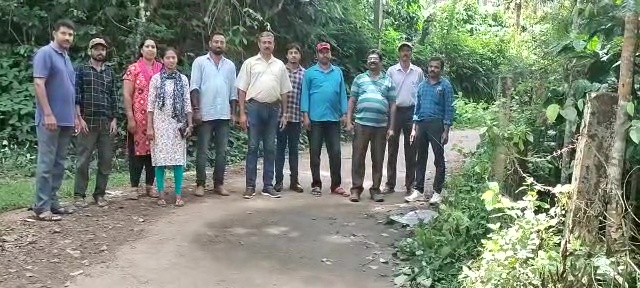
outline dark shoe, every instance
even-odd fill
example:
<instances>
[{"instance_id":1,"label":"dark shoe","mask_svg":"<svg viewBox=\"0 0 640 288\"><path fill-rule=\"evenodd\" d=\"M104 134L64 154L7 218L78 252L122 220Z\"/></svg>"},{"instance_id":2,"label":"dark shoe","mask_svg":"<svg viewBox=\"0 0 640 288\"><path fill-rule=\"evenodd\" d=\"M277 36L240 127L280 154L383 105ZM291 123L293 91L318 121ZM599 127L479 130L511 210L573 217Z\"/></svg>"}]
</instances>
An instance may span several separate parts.
<instances>
[{"instance_id":1,"label":"dark shoe","mask_svg":"<svg viewBox=\"0 0 640 288\"><path fill-rule=\"evenodd\" d=\"M255 188L246 188L244 193L243 194L243 198L247 199L251 199L255 196L256 192L255 193Z\"/></svg>"},{"instance_id":2,"label":"dark shoe","mask_svg":"<svg viewBox=\"0 0 640 288\"><path fill-rule=\"evenodd\" d=\"M73 208L69 207L62 207L55 209L51 209L51 213L58 215L65 215L72 214L76 211Z\"/></svg>"},{"instance_id":3,"label":"dark shoe","mask_svg":"<svg viewBox=\"0 0 640 288\"><path fill-rule=\"evenodd\" d=\"M385 187L385 188L382 193L385 194L391 194L395 193L395 192L394 188L389 187Z\"/></svg>"},{"instance_id":4,"label":"dark shoe","mask_svg":"<svg viewBox=\"0 0 640 288\"><path fill-rule=\"evenodd\" d=\"M361 192L357 191L352 189L350 194L349 199L352 202L359 202L360 200L360 196Z\"/></svg>"},{"instance_id":5,"label":"dark shoe","mask_svg":"<svg viewBox=\"0 0 640 288\"><path fill-rule=\"evenodd\" d=\"M277 192L281 192L283 189L283 183L281 182L276 182L276 183L273 187L273 189Z\"/></svg>"},{"instance_id":6,"label":"dark shoe","mask_svg":"<svg viewBox=\"0 0 640 288\"><path fill-rule=\"evenodd\" d=\"M95 202L98 207L104 207L108 205L108 203L105 199L104 197L100 196L96 197L95 198Z\"/></svg>"},{"instance_id":7,"label":"dark shoe","mask_svg":"<svg viewBox=\"0 0 640 288\"><path fill-rule=\"evenodd\" d=\"M86 201L84 197L83 197L78 196L74 197L74 203L73 205L77 208L84 208L88 207L88 203Z\"/></svg>"},{"instance_id":8,"label":"dark shoe","mask_svg":"<svg viewBox=\"0 0 640 288\"><path fill-rule=\"evenodd\" d=\"M370 190L371 200L373 200L375 202L384 202L384 199L382 195L379 190Z\"/></svg>"},{"instance_id":9,"label":"dark shoe","mask_svg":"<svg viewBox=\"0 0 640 288\"><path fill-rule=\"evenodd\" d=\"M281 198L281 196L275 189L271 188L266 188L268 189L263 189L261 193L262 195L271 197L272 198Z\"/></svg>"},{"instance_id":10,"label":"dark shoe","mask_svg":"<svg viewBox=\"0 0 640 288\"><path fill-rule=\"evenodd\" d=\"M304 191L303 187L298 183L296 182L292 182L292 184L290 186L290 190L294 191L298 193L303 193Z\"/></svg>"}]
</instances>

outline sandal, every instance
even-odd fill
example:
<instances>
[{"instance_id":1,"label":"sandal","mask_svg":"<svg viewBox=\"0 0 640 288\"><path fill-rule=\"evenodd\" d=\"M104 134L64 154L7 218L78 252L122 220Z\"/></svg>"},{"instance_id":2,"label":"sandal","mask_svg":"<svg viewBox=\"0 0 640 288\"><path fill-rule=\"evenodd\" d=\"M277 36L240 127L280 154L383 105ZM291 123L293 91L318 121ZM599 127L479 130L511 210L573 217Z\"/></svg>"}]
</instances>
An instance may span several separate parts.
<instances>
[{"instance_id":1,"label":"sandal","mask_svg":"<svg viewBox=\"0 0 640 288\"><path fill-rule=\"evenodd\" d=\"M350 195L350 193L347 193L345 189L341 187L337 187L331 191L331 194L339 195L345 197L349 197Z\"/></svg>"},{"instance_id":2,"label":"sandal","mask_svg":"<svg viewBox=\"0 0 640 288\"><path fill-rule=\"evenodd\" d=\"M159 192L158 199L157 203L158 205L163 207L167 205L165 200L164 199L164 195L163 195L164 193L163 192Z\"/></svg>"},{"instance_id":3,"label":"sandal","mask_svg":"<svg viewBox=\"0 0 640 288\"><path fill-rule=\"evenodd\" d=\"M181 197L176 197L176 199L175 206L178 207L183 207L185 203L184 202Z\"/></svg>"},{"instance_id":4,"label":"sandal","mask_svg":"<svg viewBox=\"0 0 640 288\"><path fill-rule=\"evenodd\" d=\"M62 217L58 215L56 215L49 211L44 212L39 214L36 214L34 218L39 221L50 222L61 221L62 219Z\"/></svg>"},{"instance_id":5,"label":"sandal","mask_svg":"<svg viewBox=\"0 0 640 288\"><path fill-rule=\"evenodd\" d=\"M60 215L66 215L73 214L75 211L71 208L60 207L60 208L55 209L51 209L51 213L53 214Z\"/></svg>"},{"instance_id":6,"label":"sandal","mask_svg":"<svg viewBox=\"0 0 640 288\"><path fill-rule=\"evenodd\" d=\"M313 187L311 190L310 194L317 197L321 197L322 194L321 189L320 187Z\"/></svg>"},{"instance_id":7,"label":"sandal","mask_svg":"<svg viewBox=\"0 0 640 288\"><path fill-rule=\"evenodd\" d=\"M158 198L160 195L153 186L146 186L145 188L147 196L151 197L152 198Z\"/></svg>"}]
</instances>

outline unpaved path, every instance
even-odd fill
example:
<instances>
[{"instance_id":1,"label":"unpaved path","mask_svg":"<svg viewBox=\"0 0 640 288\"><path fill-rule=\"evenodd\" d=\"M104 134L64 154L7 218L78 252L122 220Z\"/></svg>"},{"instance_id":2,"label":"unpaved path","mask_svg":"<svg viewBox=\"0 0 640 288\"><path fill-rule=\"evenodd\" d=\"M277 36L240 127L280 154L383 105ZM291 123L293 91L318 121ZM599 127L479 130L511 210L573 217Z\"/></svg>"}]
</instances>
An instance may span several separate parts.
<instances>
[{"instance_id":1,"label":"unpaved path","mask_svg":"<svg viewBox=\"0 0 640 288\"><path fill-rule=\"evenodd\" d=\"M231 287L235 288L264 287L361 287L365 288L391 287L393 265L385 262L391 259L392 244L404 234L381 223L386 211L394 209L402 202L403 192L388 196L385 203L376 204L366 199L360 203L350 203L344 198L325 194L320 199L309 195L310 173L305 150L301 155L301 181L307 193L284 192L282 199L268 199L259 195L250 201L239 197L244 188L243 169L231 169L227 178L227 189L235 193L229 197L209 195L203 199L188 196L184 208L158 208L148 199L140 201L115 201L109 208L99 209L93 206L58 223L23 222L26 212L11 212L0 218L0 287L155 287ZM446 156L449 168L457 167L463 159L453 150L457 145L470 150L478 143L477 131L452 131L450 143L447 147ZM347 190L350 183L351 148L347 144L343 148L342 176L344 186ZM404 179L403 156L399 156L398 187L402 187ZM326 152L322 158L323 182L329 183ZM365 189L370 183L370 168L368 168ZM428 174L433 175L433 166L430 162ZM193 189L192 183L186 193Z\"/></svg>"}]
</instances>

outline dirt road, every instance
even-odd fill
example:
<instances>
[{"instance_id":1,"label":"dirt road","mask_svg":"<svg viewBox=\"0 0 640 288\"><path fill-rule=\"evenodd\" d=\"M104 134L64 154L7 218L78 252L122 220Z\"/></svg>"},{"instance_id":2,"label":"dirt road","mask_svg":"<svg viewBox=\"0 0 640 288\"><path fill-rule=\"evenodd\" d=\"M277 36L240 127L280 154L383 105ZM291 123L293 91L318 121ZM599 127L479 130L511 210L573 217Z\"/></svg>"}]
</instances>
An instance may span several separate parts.
<instances>
[{"instance_id":1,"label":"dirt road","mask_svg":"<svg viewBox=\"0 0 640 288\"><path fill-rule=\"evenodd\" d=\"M12 212L0 217L0 236L0 287L155 287L231 287L235 288L262 287L298 288L303 287L353 287L371 288L392 286L392 244L404 234L381 223L387 210L396 209L402 202L403 192L386 197L386 203L376 204L366 199L360 203L351 203L345 198L329 195L326 188L322 197L316 198L309 194L310 175L307 152L301 153L301 180L306 193L284 192L281 200L258 196L250 201L239 196L244 188L244 175L241 169L232 169L227 176L227 189L235 193L229 197L207 195L204 199L187 196L185 208L157 208L151 200L131 201L118 200L104 210L93 206L58 223L25 222L26 212ZM471 150L478 141L477 131L453 131L446 153L448 168L458 167L463 159L452 149L458 145ZM350 185L351 148L345 144L343 148L342 176L345 189ZM403 156L399 156L398 189L404 182ZM329 183L327 157L323 151L323 182ZM429 163L428 182L433 178L433 165ZM368 168L365 187L370 186L370 168ZM194 189L192 182L185 193L189 194ZM116 195L118 189L111 188Z\"/></svg>"}]
</instances>

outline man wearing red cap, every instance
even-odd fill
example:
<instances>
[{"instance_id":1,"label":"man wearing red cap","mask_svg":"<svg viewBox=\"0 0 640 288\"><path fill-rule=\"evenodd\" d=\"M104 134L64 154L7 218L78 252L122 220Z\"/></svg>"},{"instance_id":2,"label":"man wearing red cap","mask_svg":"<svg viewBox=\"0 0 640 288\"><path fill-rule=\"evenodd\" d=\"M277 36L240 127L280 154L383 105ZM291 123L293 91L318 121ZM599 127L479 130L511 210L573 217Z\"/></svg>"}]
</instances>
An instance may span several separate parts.
<instances>
[{"instance_id":1,"label":"man wearing red cap","mask_svg":"<svg viewBox=\"0 0 640 288\"><path fill-rule=\"evenodd\" d=\"M302 85L301 108L304 126L308 131L310 146L310 165L312 176L311 191L312 195L321 196L322 190L322 184L320 176L320 159L322 144L326 143L330 166L331 182L330 190L332 194L336 194L348 197L349 195L341 186L341 152L340 141L341 123L345 125L347 106L347 100L346 87L342 71L339 67L331 65L331 47L329 43L322 42L316 45L318 63L306 70Z\"/></svg>"}]
</instances>

